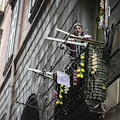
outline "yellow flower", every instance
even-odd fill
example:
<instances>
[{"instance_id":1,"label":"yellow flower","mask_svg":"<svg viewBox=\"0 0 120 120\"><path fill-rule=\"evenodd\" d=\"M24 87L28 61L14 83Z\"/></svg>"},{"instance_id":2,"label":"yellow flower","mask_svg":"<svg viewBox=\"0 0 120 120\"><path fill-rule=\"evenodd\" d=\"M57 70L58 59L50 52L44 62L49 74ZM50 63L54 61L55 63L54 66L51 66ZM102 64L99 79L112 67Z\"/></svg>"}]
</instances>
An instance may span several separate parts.
<instances>
[{"instance_id":1,"label":"yellow flower","mask_svg":"<svg viewBox=\"0 0 120 120\"><path fill-rule=\"evenodd\" d=\"M64 96L60 95L59 98L62 99L63 97Z\"/></svg>"},{"instance_id":2,"label":"yellow flower","mask_svg":"<svg viewBox=\"0 0 120 120\"><path fill-rule=\"evenodd\" d=\"M60 87L63 88L64 85L62 83Z\"/></svg>"},{"instance_id":3,"label":"yellow flower","mask_svg":"<svg viewBox=\"0 0 120 120\"><path fill-rule=\"evenodd\" d=\"M81 60L85 60L83 59L85 58L82 54L81 59Z\"/></svg>"},{"instance_id":4,"label":"yellow flower","mask_svg":"<svg viewBox=\"0 0 120 120\"><path fill-rule=\"evenodd\" d=\"M63 89L61 89L60 93L63 93Z\"/></svg>"},{"instance_id":5,"label":"yellow flower","mask_svg":"<svg viewBox=\"0 0 120 120\"><path fill-rule=\"evenodd\" d=\"M78 74L77 77L78 79L80 76L80 74Z\"/></svg>"},{"instance_id":6,"label":"yellow flower","mask_svg":"<svg viewBox=\"0 0 120 120\"><path fill-rule=\"evenodd\" d=\"M77 73L81 72L80 71L80 69L77 69Z\"/></svg>"},{"instance_id":7,"label":"yellow flower","mask_svg":"<svg viewBox=\"0 0 120 120\"><path fill-rule=\"evenodd\" d=\"M85 64L83 63L81 63L81 67L84 67Z\"/></svg>"},{"instance_id":8,"label":"yellow flower","mask_svg":"<svg viewBox=\"0 0 120 120\"><path fill-rule=\"evenodd\" d=\"M60 101L60 105L63 105L63 103L64 102Z\"/></svg>"},{"instance_id":9,"label":"yellow flower","mask_svg":"<svg viewBox=\"0 0 120 120\"><path fill-rule=\"evenodd\" d=\"M84 73L86 71L83 69L79 70Z\"/></svg>"},{"instance_id":10,"label":"yellow flower","mask_svg":"<svg viewBox=\"0 0 120 120\"><path fill-rule=\"evenodd\" d=\"M56 101L56 104L59 104L59 101Z\"/></svg>"}]
</instances>

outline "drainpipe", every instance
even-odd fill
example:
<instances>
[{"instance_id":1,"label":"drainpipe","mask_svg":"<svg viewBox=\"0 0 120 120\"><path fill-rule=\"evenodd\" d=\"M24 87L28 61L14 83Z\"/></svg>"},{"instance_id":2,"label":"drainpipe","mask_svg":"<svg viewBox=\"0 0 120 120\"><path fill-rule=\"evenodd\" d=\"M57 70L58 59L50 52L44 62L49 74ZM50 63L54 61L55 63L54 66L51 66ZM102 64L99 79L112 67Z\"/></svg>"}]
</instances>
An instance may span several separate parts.
<instances>
[{"instance_id":1,"label":"drainpipe","mask_svg":"<svg viewBox=\"0 0 120 120\"><path fill-rule=\"evenodd\" d=\"M14 85L15 81L16 80L14 75L15 71L15 66L14 61L18 51L18 46L20 37L20 33L22 20L23 7L24 5L24 0L19 0L20 3L19 4L18 18L17 25L16 34L14 44L13 58L12 65L11 73L10 82L9 98L8 105L7 115L6 120L10 120L11 112L11 108L13 100Z\"/></svg>"}]
</instances>

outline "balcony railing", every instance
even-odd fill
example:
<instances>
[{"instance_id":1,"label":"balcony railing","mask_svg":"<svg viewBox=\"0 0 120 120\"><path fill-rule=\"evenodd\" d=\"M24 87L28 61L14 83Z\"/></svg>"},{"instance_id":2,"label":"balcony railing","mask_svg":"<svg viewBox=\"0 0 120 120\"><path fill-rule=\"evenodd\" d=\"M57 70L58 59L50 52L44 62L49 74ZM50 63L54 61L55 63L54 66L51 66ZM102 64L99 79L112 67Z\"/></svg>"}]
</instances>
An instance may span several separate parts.
<instances>
[{"instance_id":1,"label":"balcony railing","mask_svg":"<svg viewBox=\"0 0 120 120\"><path fill-rule=\"evenodd\" d=\"M66 71L70 77L70 83L71 87L69 88L67 92L65 92L66 90L65 86L62 86L58 84L56 86L54 102L55 102L55 109L54 116L55 120L61 120L65 119L67 120L71 120L75 119L76 120L80 118L82 120L91 120L95 119L104 114L105 111L104 106L104 101L106 100L107 84L108 70L107 66L107 62L105 58L104 57L104 49L103 45L97 45L89 44L86 49L83 50L80 55L76 59L71 61L72 63L72 65Z\"/></svg>"}]
</instances>

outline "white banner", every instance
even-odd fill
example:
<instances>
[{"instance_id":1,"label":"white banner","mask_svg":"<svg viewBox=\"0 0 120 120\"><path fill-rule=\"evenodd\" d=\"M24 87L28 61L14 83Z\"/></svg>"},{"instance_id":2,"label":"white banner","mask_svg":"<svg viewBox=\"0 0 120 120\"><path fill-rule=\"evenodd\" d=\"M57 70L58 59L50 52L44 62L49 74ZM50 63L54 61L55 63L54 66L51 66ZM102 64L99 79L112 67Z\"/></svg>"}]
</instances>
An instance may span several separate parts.
<instances>
[{"instance_id":1,"label":"white banner","mask_svg":"<svg viewBox=\"0 0 120 120\"><path fill-rule=\"evenodd\" d=\"M65 73L60 71L57 71L57 82L58 84L62 84L68 87L70 87L70 80L68 74Z\"/></svg>"}]
</instances>

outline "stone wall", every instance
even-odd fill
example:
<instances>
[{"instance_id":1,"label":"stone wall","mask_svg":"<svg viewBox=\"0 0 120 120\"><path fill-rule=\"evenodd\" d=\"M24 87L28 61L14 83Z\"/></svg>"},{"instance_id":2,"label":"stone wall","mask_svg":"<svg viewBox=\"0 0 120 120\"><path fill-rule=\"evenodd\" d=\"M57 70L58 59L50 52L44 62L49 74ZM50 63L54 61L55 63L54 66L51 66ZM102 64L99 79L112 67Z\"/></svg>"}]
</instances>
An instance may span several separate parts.
<instances>
[{"instance_id":1,"label":"stone wall","mask_svg":"<svg viewBox=\"0 0 120 120\"><path fill-rule=\"evenodd\" d=\"M63 34L58 34L58 33L55 29L55 28L59 28L64 30L67 31L72 31L72 26L75 21L77 21L77 17L75 17L78 10L78 1L76 0L72 1L66 0L51 0L48 5L40 19L36 25L36 26L28 40L25 39L27 43L18 59L14 62L16 62L16 79L14 93L13 99L14 99L12 106L12 114L11 119L13 120L17 117L19 120L23 112L24 106L15 102L17 102L26 103L28 99L32 94L36 94L38 103L40 108L46 108L46 111L42 112L42 110L40 110L40 118L45 120L49 119L53 116L54 112L53 98L54 92L54 81L49 79L44 78L32 72L27 70L27 68L33 68L42 70L46 70L50 71L52 68L52 71L56 71L60 69L61 68L62 60L63 51L58 48L59 43L45 40L45 37L49 36L54 37L63 38L67 37ZM63 65L66 66L68 62L67 62Z\"/></svg>"},{"instance_id":2,"label":"stone wall","mask_svg":"<svg viewBox=\"0 0 120 120\"><path fill-rule=\"evenodd\" d=\"M111 11L110 10L111 15L110 13L109 24L110 26L109 26L112 32L113 32L111 28L111 24L112 25L114 22L116 26L113 42L110 56L109 65L109 75L108 82L109 84L107 92L107 96L106 105L107 113L105 118L103 119L106 120L119 120L120 116L120 115L117 114L120 112L120 88L119 90L120 86L120 70L119 72L120 66L120 45L119 47L120 39L120 35L119 37L120 30L119 32L120 28L120 16L118 15L120 10L120 1L118 0L111 0L109 1L108 2L108 6L109 4Z\"/></svg>"},{"instance_id":3,"label":"stone wall","mask_svg":"<svg viewBox=\"0 0 120 120\"><path fill-rule=\"evenodd\" d=\"M38 107L47 109L44 111L39 109L39 113L40 119L45 120L53 119L54 109L54 104L53 100L54 92L54 84L55 84L53 80L45 78L44 77L39 75L39 77L37 74L27 70L27 68L31 68L49 71L53 72L58 70L62 70L68 65L69 61L68 59L66 60L62 57L64 53L66 56L68 51L66 51L60 50L58 46L59 42L45 40L45 37L49 36L64 39L68 38L67 37L67 36L63 34L56 31L56 28L59 28L63 30L67 31L71 33L73 31L72 27L75 22L81 22L86 33L90 32L91 36L92 35L94 34L93 30L95 27L93 23L94 18L92 12L94 10L92 6L94 6L94 0L92 0L90 7L89 4L81 0L82 1L76 0L50 0L47 4L47 6L42 14L40 13L41 11L38 12L37 15L30 25L26 29L28 32L21 34L20 38L22 42L22 43L18 44L20 45L20 50L19 50L15 60L15 82L13 88L14 92L13 93L13 97L11 109L11 114L10 119L13 120L20 120L23 114L25 106L18 103L22 103L26 104L32 95L36 95L37 97ZM1 100L0 104L3 104L1 108L2 115L6 114L5 110L8 102L4 100L6 99L3 94L7 94L5 95L8 96L8 86L9 82L7 82L1 94ZM28 10L24 8L24 18L28 19ZM24 29L25 32L25 25L22 28L21 32ZM82 5L86 6L86 9L83 9ZM87 16L89 14L90 19L89 20ZM25 21L23 19L23 25ZM46 4L46 0L45 0L45 6ZM26 17L25 14L25 10L26 12ZM26 33L26 37L25 38L25 33ZM83 11L85 12L80 12Z\"/></svg>"},{"instance_id":4,"label":"stone wall","mask_svg":"<svg viewBox=\"0 0 120 120\"><path fill-rule=\"evenodd\" d=\"M2 90L0 94L0 120L2 120L3 116L5 119L7 112L8 105L9 99L9 92L13 92L11 90L12 87L10 87L10 79L9 77L5 86Z\"/></svg>"}]
</instances>

